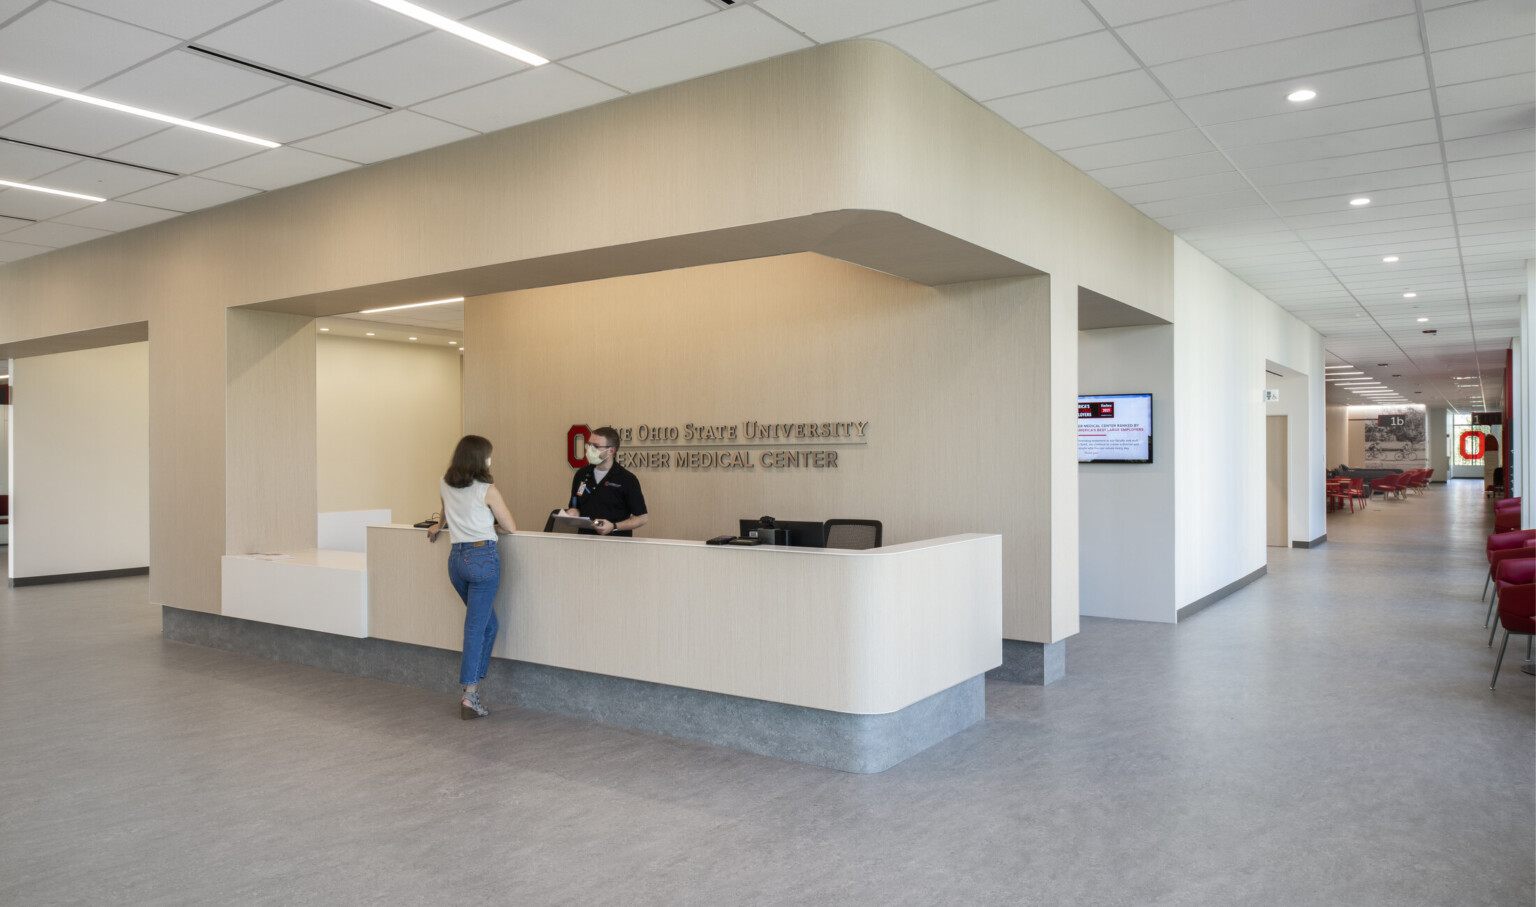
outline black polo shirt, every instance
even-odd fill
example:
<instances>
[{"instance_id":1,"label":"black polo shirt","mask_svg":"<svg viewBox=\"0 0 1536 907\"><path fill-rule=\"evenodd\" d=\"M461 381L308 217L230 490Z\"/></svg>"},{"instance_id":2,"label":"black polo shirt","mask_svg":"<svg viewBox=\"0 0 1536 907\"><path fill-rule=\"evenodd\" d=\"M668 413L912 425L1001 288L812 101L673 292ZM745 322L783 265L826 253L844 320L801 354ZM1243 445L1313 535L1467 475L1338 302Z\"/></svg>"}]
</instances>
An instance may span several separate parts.
<instances>
[{"instance_id":1,"label":"black polo shirt","mask_svg":"<svg viewBox=\"0 0 1536 907\"><path fill-rule=\"evenodd\" d=\"M648 512L639 481L630 471L615 462L600 484L595 480L595 466L587 465L577 470L572 481L569 506L577 508L581 515L595 520L602 519L617 523L632 516L644 515ZM609 534L624 537L632 536L631 530L619 530ZM583 534L595 534L595 530L582 530Z\"/></svg>"}]
</instances>

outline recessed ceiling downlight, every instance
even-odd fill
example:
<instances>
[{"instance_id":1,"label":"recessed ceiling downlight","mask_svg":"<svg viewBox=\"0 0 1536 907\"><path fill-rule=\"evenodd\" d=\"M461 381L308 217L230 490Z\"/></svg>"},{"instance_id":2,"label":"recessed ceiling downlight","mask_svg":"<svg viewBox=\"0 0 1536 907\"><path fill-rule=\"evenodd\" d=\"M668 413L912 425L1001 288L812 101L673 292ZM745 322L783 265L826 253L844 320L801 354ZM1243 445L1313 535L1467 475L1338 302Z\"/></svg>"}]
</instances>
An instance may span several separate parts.
<instances>
[{"instance_id":1,"label":"recessed ceiling downlight","mask_svg":"<svg viewBox=\"0 0 1536 907\"><path fill-rule=\"evenodd\" d=\"M1359 207L1368 205L1371 203L1371 199L1367 197L1357 197L1350 200L1349 203L1352 206Z\"/></svg>"},{"instance_id":2,"label":"recessed ceiling downlight","mask_svg":"<svg viewBox=\"0 0 1536 907\"><path fill-rule=\"evenodd\" d=\"M1287 94L1287 100L1298 103L1313 100L1317 95L1316 91L1309 89L1300 89Z\"/></svg>"},{"instance_id":3,"label":"recessed ceiling downlight","mask_svg":"<svg viewBox=\"0 0 1536 907\"><path fill-rule=\"evenodd\" d=\"M1400 260L1398 256L1393 255L1391 256L1386 256L1381 260L1385 263L1395 263Z\"/></svg>"}]
</instances>

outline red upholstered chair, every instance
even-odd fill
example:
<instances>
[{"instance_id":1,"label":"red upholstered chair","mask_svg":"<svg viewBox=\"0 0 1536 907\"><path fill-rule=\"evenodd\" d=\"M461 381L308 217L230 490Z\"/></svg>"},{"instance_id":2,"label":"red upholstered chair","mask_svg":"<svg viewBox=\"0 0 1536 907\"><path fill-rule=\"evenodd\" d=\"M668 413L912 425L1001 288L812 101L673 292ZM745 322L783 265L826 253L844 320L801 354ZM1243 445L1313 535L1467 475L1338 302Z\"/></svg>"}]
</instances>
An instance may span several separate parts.
<instances>
[{"instance_id":1,"label":"red upholstered chair","mask_svg":"<svg viewBox=\"0 0 1536 907\"><path fill-rule=\"evenodd\" d=\"M1494 596L1490 603L1488 613L1485 617L1485 627L1489 625L1497 603L1498 590L1501 584L1512 583L1522 584L1536 581L1536 548L1525 546L1517 548L1503 549L1489 552L1490 563L1494 584ZM1491 647L1493 636L1491 632L1489 644Z\"/></svg>"},{"instance_id":2,"label":"red upholstered chair","mask_svg":"<svg viewBox=\"0 0 1536 907\"><path fill-rule=\"evenodd\" d=\"M1380 492L1385 500L1394 494L1401 495L1403 474L1392 474L1371 480L1372 494Z\"/></svg>"},{"instance_id":3,"label":"red upholstered chair","mask_svg":"<svg viewBox=\"0 0 1536 907\"><path fill-rule=\"evenodd\" d=\"M1485 548L1490 566L1484 589L1480 598L1485 598L1493 576L1492 565L1494 559L1492 553L1499 550L1524 547L1528 541L1536 540L1536 530L1518 530L1510 532L1496 533L1488 536L1486 541Z\"/></svg>"},{"instance_id":4,"label":"red upholstered chair","mask_svg":"<svg viewBox=\"0 0 1536 907\"><path fill-rule=\"evenodd\" d=\"M1494 519L1494 533L1499 533L1520 530L1521 514L1519 510L1505 510L1503 511L1496 511Z\"/></svg>"},{"instance_id":5,"label":"red upholstered chair","mask_svg":"<svg viewBox=\"0 0 1536 907\"><path fill-rule=\"evenodd\" d=\"M1507 498L1495 501L1494 505L1495 513L1507 511L1519 511L1521 508L1521 498Z\"/></svg>"},{"instance_id":6,"label":"red upholstered chair","mask_svg":"<svg viewBox=\"0 0 1536 907\"><path fill-rule=\"evenodd\" d=\"M1489 688L1494 690L1510 634L1521 634L1529 636L1536 633L1536 584L1529 583L1521 584L1501 583L1499 591L1499 625L1504 626L1505 632Z\"/></svg>"}]
</instances>

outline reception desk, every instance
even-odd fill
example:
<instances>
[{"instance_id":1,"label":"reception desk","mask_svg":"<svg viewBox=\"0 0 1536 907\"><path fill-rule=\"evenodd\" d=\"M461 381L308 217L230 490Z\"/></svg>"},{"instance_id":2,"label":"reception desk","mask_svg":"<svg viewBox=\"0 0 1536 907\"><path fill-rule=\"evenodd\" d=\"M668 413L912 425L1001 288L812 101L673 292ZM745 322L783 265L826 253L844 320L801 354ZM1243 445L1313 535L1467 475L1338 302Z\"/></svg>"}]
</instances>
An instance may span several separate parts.
<instances>
[{"instance_id":1,"label":"reception desk","mask_svg":"<svg viewBox=\"0 0 1536 907\"><path fill-rule=\"evenodd\" d=\"M711 546L694 541L609 538L518 532L501 538L502 580L495 606L502 630L492 657L507 660L487 680L486 698L854 771L879 771L981 719L984 708L984 673L1001 663L1001 536L962 535L868 550ZM407 526L372 526L367 541L369 636L457 653L461 646L464 609L447 580L448 539L430 544L424 530Z\"/></svg>"}]
</instances>

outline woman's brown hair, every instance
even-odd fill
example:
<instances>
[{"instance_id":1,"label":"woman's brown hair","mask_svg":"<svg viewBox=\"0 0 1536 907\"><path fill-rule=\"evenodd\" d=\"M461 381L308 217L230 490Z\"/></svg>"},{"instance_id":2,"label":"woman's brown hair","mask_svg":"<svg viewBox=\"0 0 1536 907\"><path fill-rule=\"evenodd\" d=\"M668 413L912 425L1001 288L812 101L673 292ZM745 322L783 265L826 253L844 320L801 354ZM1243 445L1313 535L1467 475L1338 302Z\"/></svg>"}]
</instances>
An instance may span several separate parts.
<instances>
[{"instance_id":1,"label":"woman's brown hair","mask_svg":"<svg viewBox=\"0 0 1536 907\"><path fill-rule=\"evenodd\" d=\"M454 451L451 462L443 478L444 482L453 488L466 488L476 480L491 484L493 479L486 462L492 453L492 444L488 439L477 435L465 435L458 443Z\"/></svg>"}]
</instances>

